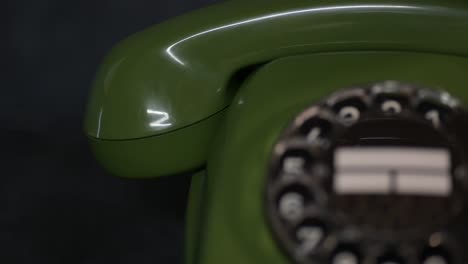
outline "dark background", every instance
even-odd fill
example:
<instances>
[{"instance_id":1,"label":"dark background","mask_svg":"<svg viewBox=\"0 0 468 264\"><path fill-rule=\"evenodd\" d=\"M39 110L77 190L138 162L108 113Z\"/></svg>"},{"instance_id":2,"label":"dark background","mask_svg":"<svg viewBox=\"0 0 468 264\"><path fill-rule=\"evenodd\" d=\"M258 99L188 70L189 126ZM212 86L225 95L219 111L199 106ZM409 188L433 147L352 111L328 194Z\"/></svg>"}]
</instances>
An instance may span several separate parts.
<instances>
[{"instance_id":1,"label":"dark background","mask_svg":"<svg viewBox=\"0 0 468 264\"><path fill-rule=\"evenodd\" d=\"M100 0L94 1L72 0L8 0L6 7L6 30L3 35L4 55L2 61L6 67L1 77L0 114L1 155L0 208L0 263L87 263L181 263L183 258L184 216L187 195L190 179L184 175L148 180L128 180L115 178L105 172L93 158L82 130L82 121L90 85L100 61L113 44L133 33L169 18L218 1L212 0L152 0Z\"/></svg>"}]
</instances>

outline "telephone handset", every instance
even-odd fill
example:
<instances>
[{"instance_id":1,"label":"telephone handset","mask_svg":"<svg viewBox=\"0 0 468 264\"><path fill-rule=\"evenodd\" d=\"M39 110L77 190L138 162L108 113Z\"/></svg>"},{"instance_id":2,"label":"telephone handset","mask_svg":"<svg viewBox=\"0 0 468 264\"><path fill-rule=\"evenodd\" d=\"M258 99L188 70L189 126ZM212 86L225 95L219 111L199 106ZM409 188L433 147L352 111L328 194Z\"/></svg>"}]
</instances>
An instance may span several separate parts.
<instances>
[{"instance_id":1,"label":"telephone handset","mask_svg":"<svg viewBox=\"0 0 468 264\"><path fill-rule=\"evenodd\" d=\"M467 132L468 116L463 104L468 98L465 88L468 69L468 4L443 1L310 1L295 0L264 2L230 1L197 11L142 31L121 42L110 53L99 70L90 99L85 128L97 157L108 170L123 177L144 178L194 171L188 210L187 263L465 263L468 259L463 249L468 245L464 220L468 220L464 207L468 185Z\"/></svg>"}]
</instances>

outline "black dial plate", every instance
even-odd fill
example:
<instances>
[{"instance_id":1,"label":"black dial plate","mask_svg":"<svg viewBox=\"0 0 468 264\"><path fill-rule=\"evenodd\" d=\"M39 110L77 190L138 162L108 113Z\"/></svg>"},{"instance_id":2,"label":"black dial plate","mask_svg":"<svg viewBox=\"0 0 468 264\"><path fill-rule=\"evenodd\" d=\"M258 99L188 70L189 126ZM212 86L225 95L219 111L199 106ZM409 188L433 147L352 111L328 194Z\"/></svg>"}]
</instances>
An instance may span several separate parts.
<instances>
[{"instance_id":1,"label":"black dial plate","mask_svg":"<svg viewBox=\"0 0 468 264\"><path fill-rule=\"evenodd\" d=\"M468 247L464 222L468 221L464 207L467 197L467 161L465 153L468 149L467 134L468 115L460 105L459 101L445 92L395 81L384 81L341 90L299 113L284 130L274 148L270 162L265 195L268 220L280 245L295 263L369 264L373 263L392 264L402 263L409 264L457 264L468 263L463 249Z\"/></svg>"}]
</instances>

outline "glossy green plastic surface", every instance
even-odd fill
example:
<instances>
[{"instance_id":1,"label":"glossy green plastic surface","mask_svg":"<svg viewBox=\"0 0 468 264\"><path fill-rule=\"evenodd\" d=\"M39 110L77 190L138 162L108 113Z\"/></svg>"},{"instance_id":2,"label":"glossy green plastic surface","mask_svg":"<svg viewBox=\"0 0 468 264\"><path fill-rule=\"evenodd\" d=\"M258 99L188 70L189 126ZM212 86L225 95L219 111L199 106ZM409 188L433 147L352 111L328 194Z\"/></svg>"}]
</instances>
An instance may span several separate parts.
<instances>
[{"instance_id":1,"label":"glossy green plastic surface","mask_svg":"<svg viewBox=\"0 0 468 264\"><path fill-rule=\"evenodd\" d=\"M206 162L211 144L217 130L218 125L224 116L224 112L221 112L209 118L187 128L177 130L162 136L156 136L132 140L101 140L91 138L90 142L95 155L102 165L109 171L118 176L130 178L147 178L180 173L193 170L202 167Z\"/></svg>"},{"instance_id":2,"label":"glossy green plastic surface","mask_svg":"<svg viewBox=\"0 0 468 264\"><path fill-rule=\"evenodd\" d=\"M205 208L202 214L203 219L198 238L192 238L189 243L199 245L198 257L190 263L210 264L267 263L272 264L289 263L287 258L278 247L270 231L265 214L264 199L265 180L268 162L274 145L281 131L292 121L293 117L305 108L338 89L376 81L389 80L397 80L447 90L464 102L468 102L468 59L460 57L417 53L367 52L331 53L297 56L280 59L264 66L240 89L228 111L215 141L215 147L211 152L208 162L207 173L203 204Z\"/></svg>"},{"instance_id":3,"label":"glossy green plastic surface","mask_svg":"<svg viewBox=\"0 0 468 264\"><path fill-rule=\"evenodd\" d=\"M133 139L162 134L192 125L220 111L230 104L236 88L232 85L235 72L248 65L267 62L287 55L336 51L387 50L412 51L464 55L468 55L468 3L461 1L444 1L426 0L422 1L350 0L345 1L313 0L296 0L278 1L231 1L200 10L152 27L130 37L116 46L106 59L98 73L90 99L85 126L86 133L91 137L110 140Z\"/></svg>"}]
</instances>

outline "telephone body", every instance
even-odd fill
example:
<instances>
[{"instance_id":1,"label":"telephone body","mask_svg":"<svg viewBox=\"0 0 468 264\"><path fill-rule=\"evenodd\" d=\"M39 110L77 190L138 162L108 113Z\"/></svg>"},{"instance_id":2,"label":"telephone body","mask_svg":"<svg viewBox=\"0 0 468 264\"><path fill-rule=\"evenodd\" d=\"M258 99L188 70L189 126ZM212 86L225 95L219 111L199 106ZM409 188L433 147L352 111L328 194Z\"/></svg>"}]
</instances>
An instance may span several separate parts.
<instances>
[{"instance_id":1,"label":"telephone body","mask_svg":"<svg viewBox=\"0 0 468 264\"><path fill-rule=\"evenodd\" d=\"M466 263L468 242L467 214L463 207L465 196L464 151L468 150L464 105L468 98L468 4L455 1L394 1L372 0L314 1L292 0L288 1L230 1L199 10L152 27L127 38L110 52L98 72L90 98L85 125L95 155L110 172L127 178L149 178L186 172L193 174L188 204L186 263ZM367 167L375 168L375 163L407 169L412 172L424 170L434 176L421 185L421 181L403 177L403 170L390 170L393 177L374 171L375 179L360 181L352 171L368 173ZM297 161L307 163L307 175L277 180L278 171L299 169ZM286 170L284 153L312 155L311 159L292 159ZM404 159L405 155L421 157L434 162L419 162L416 169ZM323 135L330 131L327 145L307 145ZM321 170L311 166L322 159L328 166ZM319 174L328 179L323 186L315 182ZM416 219L418 223L406 223L401 215ZM306 140L297 137L305 126L307 130ZM392 224L381 218L396 213ZM283 209L281 194L289 194ZM381 200L385 209L370 202ZM340 103L350 101L346 112ZM306 210L302 202L312 201ZM414 203L415 207L402 209L405 205ZM304 229L297 229L303 222L308 226ZM370 207L362 209L359 205L368 203ZM420 209L421 217L411 214ZM323 124L320 130L310 130Z\"/></svg>"}]
</instances>

